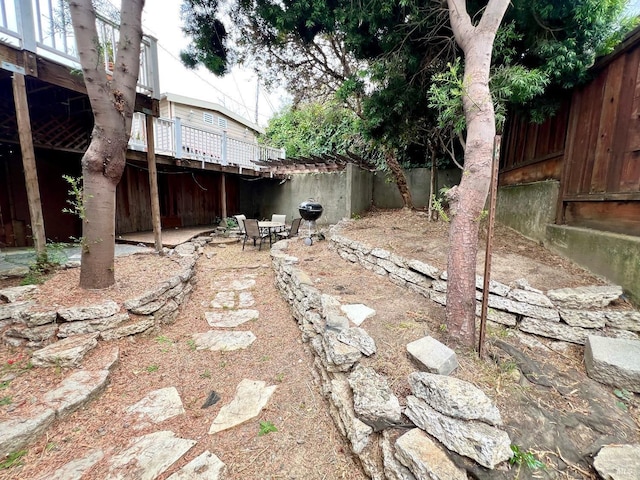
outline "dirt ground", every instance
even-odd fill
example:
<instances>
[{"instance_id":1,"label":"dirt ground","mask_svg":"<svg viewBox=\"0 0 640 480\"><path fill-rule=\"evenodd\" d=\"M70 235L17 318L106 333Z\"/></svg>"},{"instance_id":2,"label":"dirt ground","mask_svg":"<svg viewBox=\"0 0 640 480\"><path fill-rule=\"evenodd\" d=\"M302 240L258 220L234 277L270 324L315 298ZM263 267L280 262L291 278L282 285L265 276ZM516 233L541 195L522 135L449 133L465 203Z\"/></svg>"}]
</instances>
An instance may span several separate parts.
<instances>
[{"instance_id":1,"label":"dirt ground","mask_svg":"<svg viewBox=\"0 0 640 480\"><path fill-rule=\"evenodd\" d=\"M228 479L366 479L329 416L326 402L312 373L312 357L300 341L300 333L287 305L275 289L268 251L233 244L223 247L209 244L198 261L195 289L174 324L152 334L102 344L85 363L95 365L111 344L120 346L120 362L105 393L86 408L57 423L42 437L28 448L19 465L0 471L0 479L36 479L93 448L102 447L108 456L114 455L129 438L161 429L171 430L181 437L197 440L197 446L159 478L163 479L207 449L216 454L228 466ZM597 478L589 462L602 444L640 442L640 410L637 396L621 400L610 389L589 380L584 372L582 347L537 338L538 343L518 337L506 328L489 329L488 358L480 361L474 353L458 351L460 366L453 374L477 385L496 401L513 444L545 463L546 469L530 470L521 466L504 465L489 473L455 457L478 478ZM294 240L289 249L322 292L336 296L343 303L364 303L378 312L362 325L375 340L379 351L365 362L387 377L403 405L409 392L407 375L416 369L406 355L406 344L427 334L446 341L444 308L340 258L325 240L309 246ZM214 281L254 274L257 284L254 291L260 318L249 327L258 339L249 349L231 352L196 352L189 342L193 333L209 330L203 315L215 294ZM350 222L343 235L445 269L448 231L446 223L429 223L421 212L379 211ZM533 287L544 289L603 283L599 278L506 228L498 228L495 235L492 278L507 283L525 277ZM27 369L27 351L0 345L0 400L0 422L36 407L40 396L71 372L64 369ZM207 431L218 410L233 397L236 385L244 378L259 379L279 386L259 418L211 437ZM134 431L123 411L152 390L174 385L181 395L186 413L152 428ZM116 265L117 284L111 291L90 294L132 297L171 272L171 263L161 257L141 255L121 258ZM41 298L60 305L78 304L88 293L76 288L78 270L67 270L45 283ZM221 402L204 410L200 407L213 389L221 396ZM258 436L260 421L271 421L279 431ZM98 464L86 478L105 478L105 463ZM526 373L532 369L548 381L535 383ZM509 354L503 342L518 350ZM618 308L630 308L622 301Z\"/></svg>"}]
</instances>

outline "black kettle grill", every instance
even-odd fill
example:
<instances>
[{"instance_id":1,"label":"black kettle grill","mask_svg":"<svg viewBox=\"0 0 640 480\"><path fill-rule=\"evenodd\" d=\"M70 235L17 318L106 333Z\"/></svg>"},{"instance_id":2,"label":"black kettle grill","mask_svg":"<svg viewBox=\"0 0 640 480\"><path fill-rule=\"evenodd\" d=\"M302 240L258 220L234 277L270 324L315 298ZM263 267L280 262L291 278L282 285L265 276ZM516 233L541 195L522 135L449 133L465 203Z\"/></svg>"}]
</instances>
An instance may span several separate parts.
<instances>
[{"instance_id":1,"label":"black kettle grill","mask_svg":"<svg viewBox=\"0 0 640 480\"><path fill-rule=\"evenodd\" d=\"M318 220L321 216L323 212L323 208L322 205L310 199L299 204L298 208L301 218L309 222Z\"/></svg>"},{"instance_id":2,"label":"black kettle grill","mask_svg":"<svg viewBox=\"0 0 640 480\"><path fill-rule=\"evenodd\" d=\"M313 243L312 238L312 229L315 233L316 227L315 222L320 218L323 212L323 208L321 204L314 201L312 198L299 204L298 209L301 218L307 222L307 238L305 238L305 244L310 245Z\"/></svg>"}]
</instances>

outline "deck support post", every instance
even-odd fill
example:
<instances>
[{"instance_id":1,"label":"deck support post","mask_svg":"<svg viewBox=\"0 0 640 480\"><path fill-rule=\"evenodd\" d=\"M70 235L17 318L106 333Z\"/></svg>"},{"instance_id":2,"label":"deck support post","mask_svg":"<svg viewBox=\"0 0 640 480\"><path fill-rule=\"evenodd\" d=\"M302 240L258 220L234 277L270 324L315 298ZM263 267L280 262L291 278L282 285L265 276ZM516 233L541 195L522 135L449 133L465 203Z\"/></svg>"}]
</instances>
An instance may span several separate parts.
<instances>
[{"instance_id":1,"label":"deck support post","mask_svg":"<svg viewBox=\"0 0 640 480\"><path fill-rule=\"evenodd\" d=\"M226 174L223 172L221 175L221 198L222 216L223 220L226 220L227 216L227 212L226 189Z\"/></svg>"},{"instance_id":2,"label":"deck support post","mask_svg":"<svg viewBox=\"0 0 640 480\"><path fill-rule=\"evenodd\" d=\"M157 171L155 149L154 124L154 117L150 115L145 115L147 147L147 155L150 191L151 209L155 251L162 252L161 225L158 184L157 177Z\"/></svg>"},{"instance_id":3,"label":"deck support post","mask_svg":"<svg viewBox=\"0 0 640 480\"><path fill-rule=\"evenodd\" d=\"M13 91L18 129L25 179L28 203L31 221L32 236L37 254L42 255L46 254L46 239L42 209L36 165L27 95L24 75L17 73L13 73Z\"/></svg>"}]
</instances>

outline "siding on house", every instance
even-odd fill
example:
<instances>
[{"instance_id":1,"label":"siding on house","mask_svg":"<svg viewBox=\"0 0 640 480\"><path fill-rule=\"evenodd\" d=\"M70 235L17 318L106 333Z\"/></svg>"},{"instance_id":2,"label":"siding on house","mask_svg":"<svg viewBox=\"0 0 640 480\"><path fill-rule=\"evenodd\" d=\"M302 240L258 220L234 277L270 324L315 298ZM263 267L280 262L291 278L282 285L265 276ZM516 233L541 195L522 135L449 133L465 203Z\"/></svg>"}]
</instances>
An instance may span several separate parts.
<instances>
[{"instance_id":1,"label":"siding on house","mask_svg":"<svg viewBox=\"0 0 640 480\"><path fill-rule=\"evenodd\" d=\"M256 141L257 136L264 131L257 125L218 104L173 94L163 94L160 103L160 116L166 118L180 118L183 124L200 129L222 131L226 131L228 135L246 141Z\"/></svg>"}]
</instances>

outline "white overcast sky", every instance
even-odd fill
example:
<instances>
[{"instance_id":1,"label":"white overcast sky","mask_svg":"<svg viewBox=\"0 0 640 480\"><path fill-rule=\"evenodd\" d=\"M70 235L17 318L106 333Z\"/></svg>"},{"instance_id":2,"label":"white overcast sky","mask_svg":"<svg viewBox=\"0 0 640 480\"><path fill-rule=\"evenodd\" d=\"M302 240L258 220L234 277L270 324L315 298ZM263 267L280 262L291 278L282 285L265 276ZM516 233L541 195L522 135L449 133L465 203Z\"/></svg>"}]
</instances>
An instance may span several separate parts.
<instances>
[{"instance_id":1,"label":"white overcast sky","mask_svg":"<svg viewBox=\"0 0 640 480\"><path fill-rule=\"evenodd\" d=\"M194 71L186 69L179 60L179 52L188 45L188 39L183 36L181 29L180 10L181 0L148 0L145 4L142 20L142 24L144 32L157 38L160 75L160 92L179 94L221 104L255 123L256 87L258 77L250 70L235 67L231 73L222 78L215 76L202 67ZM282 92L267 93L261 85L258 106L258 124L265 126L269 118L281 108L287 96Z\"/></svg>"}]
</instances>

